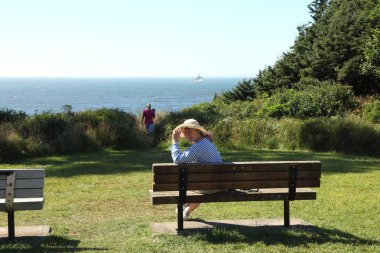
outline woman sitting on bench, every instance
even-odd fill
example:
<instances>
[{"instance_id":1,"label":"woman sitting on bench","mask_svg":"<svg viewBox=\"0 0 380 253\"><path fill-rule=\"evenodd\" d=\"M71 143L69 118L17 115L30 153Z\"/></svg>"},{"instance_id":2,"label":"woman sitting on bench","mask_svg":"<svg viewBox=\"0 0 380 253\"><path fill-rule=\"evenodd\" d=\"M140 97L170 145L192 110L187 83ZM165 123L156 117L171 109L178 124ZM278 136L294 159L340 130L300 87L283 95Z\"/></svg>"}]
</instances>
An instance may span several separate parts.
<instances>
[{"instance_id":1,"label":"woman sitting on bench","mask_svg":"<svg viewBox=\"0 0 380 253\"><path fill-rule=\"evenodd\" d=\"M182 124L178 126L173 130L172 135L172 145L170 146L170 150L174 164L192 163L215 164L223 163L222 159L214 144L212 142L211 133L206 130L201 126L199 124L197 120L193 119L188 119ZM190 213L198 207L201 203L188 203L184 205L183 216L184 220L189 220ZM188 141L193 144L189 148L182 152L179 147L178 141L180 137L184 137ZM202 191L202 193L214 193L218 191Z\"/></svg>"}]
</instances>

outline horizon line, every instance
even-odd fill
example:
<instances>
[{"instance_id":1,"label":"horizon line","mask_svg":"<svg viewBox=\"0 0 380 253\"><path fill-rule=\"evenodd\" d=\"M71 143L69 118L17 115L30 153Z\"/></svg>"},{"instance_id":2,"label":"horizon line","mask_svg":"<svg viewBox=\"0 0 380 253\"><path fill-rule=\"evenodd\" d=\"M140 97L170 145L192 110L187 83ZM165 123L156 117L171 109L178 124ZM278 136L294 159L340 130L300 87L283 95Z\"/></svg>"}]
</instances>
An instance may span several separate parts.
<instances>
[{"instance_id":1,"label":"horizon line","mask_svg":"<svg viewBox=\"0 0 380 253\"><path fill-rule=\"evenodd\" d=\"M0 76L0 78L190 78L190 79L195 77L193 76ZM253 77L233 76L202 76L205 78L237 78L248 79Z\"/></svg>"}]
</instances>

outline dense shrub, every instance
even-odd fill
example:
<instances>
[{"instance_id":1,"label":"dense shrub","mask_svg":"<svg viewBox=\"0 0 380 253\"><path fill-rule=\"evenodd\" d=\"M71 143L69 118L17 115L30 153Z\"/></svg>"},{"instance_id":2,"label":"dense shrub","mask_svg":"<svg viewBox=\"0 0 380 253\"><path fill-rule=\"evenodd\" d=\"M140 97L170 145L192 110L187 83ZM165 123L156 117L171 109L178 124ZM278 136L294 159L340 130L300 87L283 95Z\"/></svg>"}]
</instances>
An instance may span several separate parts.
<instances>
[{"instance_id":1,"label":"dense shrub","mask_svg":"<svg viewBox=\"0 0 380 253\"><path fill-rule=\"evenodd\" d=\"M233 132L233 127L234 123L240 124L239 123L239 121L234 120L231 118L226 118L222 120L221 120L215 124L212 130L213 136L214 141L218 143L218 144L225 145L234 144L232 136Z\"/></svg>"},{"instance_id":2,"label":"dense shrub","mask_svg":"<svg viewBox=\"0 0 380 253\"><path fill-rule=\"evenodd\" d=\"M119 149L122 148L138 148L144 145L144 141L141 137L141 133L138 133L136 125L137 125L137 120L135 116L117 109L110 110L108 109L102 109L97 111L98 118L100 119L97 133L97 137L101 140L101 144L105 146L112 146Z\"/></svg>"},{"instance_id":3,"label":"dense shrub","mask_svg":"<svg viewBox=\"0 0 380 253\"><path fill-rule=\"evenodd\" d=\"M315 119L311 119L305 120L299 129L299 136L298 134L299 140L300 148L310 149L316 151L327 151L332 150L334 145L331 143L332 135L331 120L319 118Z\"/></svg>"},{"instance_id":4,"label":"dense shrub","mask_svg":"<svg viewBox=\"0 0 380 253\"><path fill-rule=\"evenodd\" d=\"M268 118L254 118L242 120L234 120L230 118L221 121L212 128L214 135L215 142L221 145L230 144L228 145L246 147L248 146L258 148L281 149L288 149L292 150L299 149L298 134L299 125L302 124L302 120L292 119L285 119L279 120Z\"/></svg>"},{"instance_id":5,"label":"dense shrub","mask_svg":"<svg viewBox=\"0 0 380 253\"><path fill-rule=\"evenodd\" d=\"M12 125L7 123L8 124L0 124L0 159L3 160L10 160L10 158L15 158L13 159L21 158L25 156L24 148L24 144L25 144L23 140L19 135L13 128Z\"/></svg>"},{"instance_id":6,"label":"dense shrub","mask_svg":"<svg viewBox=\"0 0 380 253\"><path fill-rule=\"evenodd\" d=\"M332 119L328 127L332 129L332 133L331 136L333 149L339 152L357 154L376 156L380 156L380 128L377 126L364 121L360 118L354 116L346 118L340 119Z\"/></svg>"},{"instance_id":7,"label":"dense shrub","mask_svg":"<svg viewBox=\"0 0 380 253\"><path fill-rule=\"evenodd\" d=\"M302 127L300 142L302 146L311 150L322 151L335 151L344 153L359 154L363 155L380 156L380 128L376 125L368 122L356 116L348 116L346 117L341 117L326 119L312 119L305 121Z\"/></svg>"},{"instance_id":8,"label":"dense shrub","mask_svg":"<svg viewBox=\"0 0 380 253\"><path fill-rule=\"evenodd\" d=\"M96 149L104 147L111 147L116 149L127 148L138 148L145 147L149 141L146 136L137 126L137 120L135 116L117 109L102 109L98 110L89 110L75 113L70 110L60 113L45 112L31 116L13 123L0 123L0 158L8 160L23 157L31 157L57 153L66 154Z\"/></svg>"},{"instance_id":9,"label":"dense shrub","mask_svg":"<svg viewBox=\"0 0 380 253\"><path fill-rule=\"evenodd\" d=\"M272 117L292 117L299 118L322 117L329 117L337 115L341 115L348 110L352 109L355 106L353 94L349 86L337 85L332 85L326 82L325 82L318 86L308 86L301 90L291 89L276 92L273 96L269 97L263 107L259 112L258 115Z\"/></svg>"},{"instance_id":10,"label":"dense shrub","mask_svg":"<svg viewBox=\"0 0 380 253\"><path fill-rule=\"evenodd\" d=\"M222 118L231 117L239 119L250 118L255 116L262 103L262 99L256 98L258 99L251 100L241 101L243 100L238 100L234 102L226 103L224 103L218 99L214 100L211 104L217 108L218 112L219 119Z\"/></svg>"},{"instance_id":11,"label":"dense shrub","mask_svg":"<svg viewBox=\"0 0 380 253\"><path fill-rule=\"evenodd\" d=\"M27 118L27 114L25 112L21 111L17 111L4 108L6 109L0 109L0 123L7 122L15 122Z\"/></svg>"},{"instance_id":12,"label":"dense shrub","mask_svg":"<svg viewBox=\"0 0 380 253\"><path fill-rule=\"evenodd\" d=\"M236 146L248 146L258 148L324 151L332 151L370 155L379 155L379 125L367 121L365 117L360 117L361 114L356 112L357 116L352 116L353 109L362 110L354 100L350 87L316 80L309 78L304 78L291 89L276 92L272 97L263 95L251 101L238 101L227 103L215 98L211 103L204 103L186 109L180 112L174 112L163 116L156 125L155 138L156 142L170 140L171 130L186 119L195 118L203 125L213 133L215 142L219 145ZM366 117L375 122L378 114L377 102L367 103L364 108Z\"/></svg>"},{"instance_id":13,"label":"dense shrub","mask_svg":"<svg viewBox=\"0 0 380 253\"><path fill-rule=\"evenodd\" d=\"M356 116L349 117L323 118L311 118L306 120L285 118L281 119L262 118L255 118L243 120L238 120L226 119L214 125L213 130L215 142L219 145L229 145L241 147L248 147L275 149L300 150L325 151L335 151L339 152L365 155L380 156L380 126L366 122Z\"/></svg>"},{"instance_id":14,"label":"dense shrub","mask_svg":"<svg viewBox=\"0 0 380 253\"><path fill-rule=\"evenodd\" d=\"M364 116L374 123L380 123L380 101L379 99L375 99L364 105L363 112Z\"/></svg>"},{"instance_id":15,"label":"dense shrub","mask_svg":"<svg viewBox=\"0 0 380 253\"><path fill-rule=\"evenodd\" d=\"M21 127L21 132L25 138L26 137L33 136L42 140L49 143L54 143L60 135L61 136L68 124L68 119L65 115L61 113L43 112L44 113L34 115L28 118L22 122Z\"/></svg>"}]
</instances>

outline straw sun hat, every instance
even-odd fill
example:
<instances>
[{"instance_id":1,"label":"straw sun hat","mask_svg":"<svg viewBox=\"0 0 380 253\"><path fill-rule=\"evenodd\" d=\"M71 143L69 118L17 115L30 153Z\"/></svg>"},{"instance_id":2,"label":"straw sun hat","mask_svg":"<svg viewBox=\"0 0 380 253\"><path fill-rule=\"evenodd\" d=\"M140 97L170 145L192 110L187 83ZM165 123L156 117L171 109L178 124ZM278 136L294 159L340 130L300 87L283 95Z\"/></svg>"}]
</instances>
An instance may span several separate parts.
<instances>
[{"instance_id":1,"label":"straw sun hat","mask_svg":"<svg viewBox=\"0 0 380 253\"><path fill-rule=\"evenodd\" d=\"M207 135L208 131L204 128L201 126L200 126L198 121L194 119L187 119L189 120L185 120L184 123L176 127L175 129L181 129L181 137L185 137L184 136L182 129L185 128L190 128L199 130L202 134L203 135Z\"/></svg>"}]
</instances>

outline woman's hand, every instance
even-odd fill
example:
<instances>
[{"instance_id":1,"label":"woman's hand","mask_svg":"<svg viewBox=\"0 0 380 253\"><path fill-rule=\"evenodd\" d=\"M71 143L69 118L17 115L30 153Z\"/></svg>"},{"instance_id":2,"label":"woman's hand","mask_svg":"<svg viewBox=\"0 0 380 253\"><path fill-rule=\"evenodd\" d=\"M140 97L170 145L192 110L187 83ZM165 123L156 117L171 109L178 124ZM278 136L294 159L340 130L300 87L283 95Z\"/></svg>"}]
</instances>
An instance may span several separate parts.
<instances>
[{"instance_id":1,"label":"woman's hand","mask_svg":"<svg viewBox=\"0 0 380 253\"><path fill-rule=\"evenodd\" d=\"M181 133L181 129L179 127L178 129L174 129L172 132L172 144L178 144L178 141Z\"/></svg>"}]
</instances>

